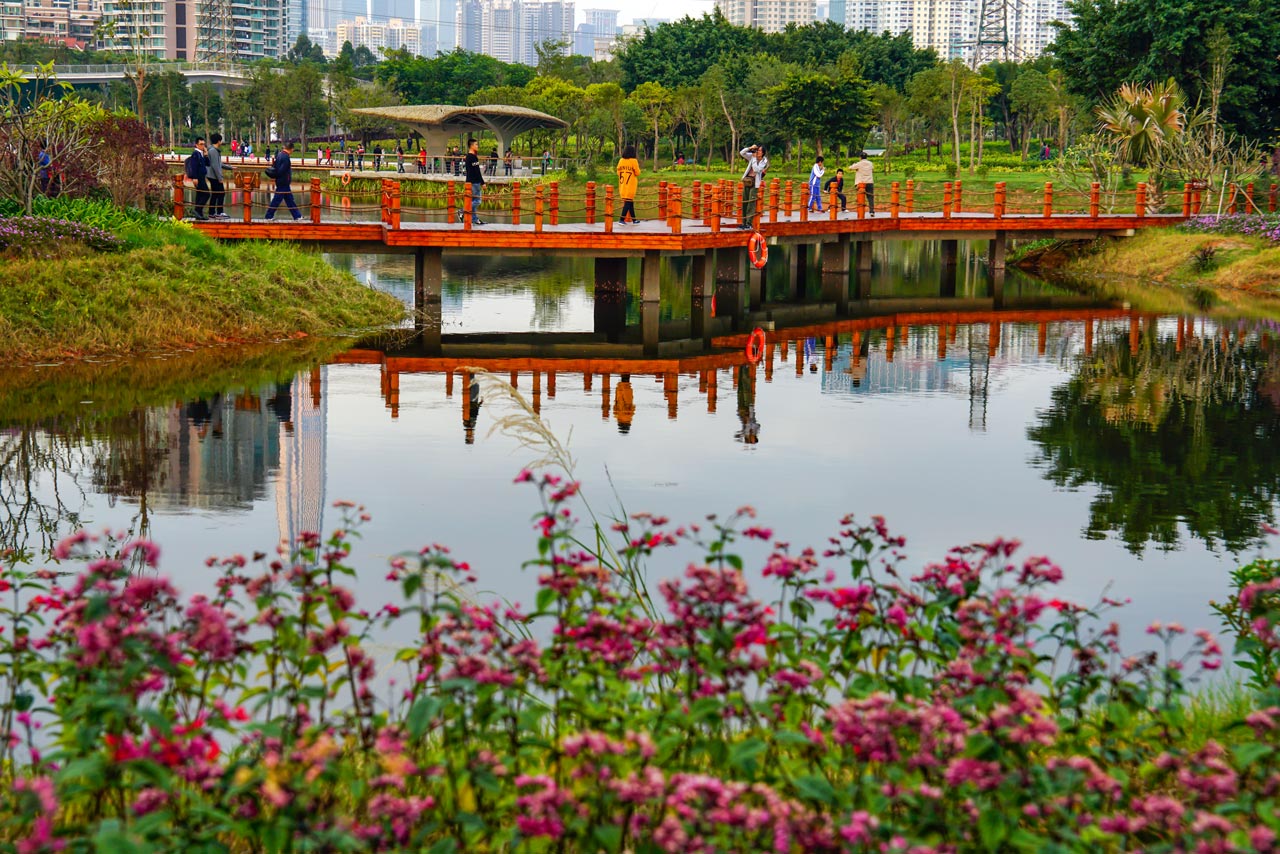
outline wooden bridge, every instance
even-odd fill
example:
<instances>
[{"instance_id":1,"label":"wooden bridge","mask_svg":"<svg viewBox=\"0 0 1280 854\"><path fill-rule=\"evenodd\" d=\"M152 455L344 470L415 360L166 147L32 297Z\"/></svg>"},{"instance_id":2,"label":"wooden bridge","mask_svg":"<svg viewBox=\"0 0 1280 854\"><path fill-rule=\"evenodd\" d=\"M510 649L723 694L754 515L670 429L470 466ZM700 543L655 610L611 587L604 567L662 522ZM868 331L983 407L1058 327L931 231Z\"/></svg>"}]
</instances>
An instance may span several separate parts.
<instances>
[{"instance_id":1,"label":"wooden bridge","mask_svg":"<svg viewBox=\"0 0 1280 854\"><path fill-rule=\"evenodd\" d=\"M807 185L774 179L762 190L753 215L743 202L741 184L725 180L682 186L662 181L638 202L643 219L637 223L615 223L618 206L611 185L587 184L583 196L562 195L556 181L528 188L516 180L487 196L477 217L466 184L450 183L419 198L422 206L404 206L400 182L383 179L380 193L372 203L324 192L319 177L295 195L305 213L299 222L284 208L269 222L259 216L269 193L260 187L257 175L242 175L227 200L237 202L230 220L196 223L201 231L220 240L271 239L315 245L332 251L415 254L415 305L421 312L441 299L443 252L467 255L586 255L596 258L596 296L626 293L627 257L641 257L639 296L645 307L659 303L659 263L666 255L691 257L694 305L712 302L722 284L746 284L738 306L744 310L762 305L765 292L763 271L749 262L747 247L753 233L759 233L769 246L785 246L792 281L802 282L816 246L825 292L841 311L848 305L850 273L865 274L872 269L872 243L885 240L929 240L941 242L944 269L956 265L958 240L988 240L987 264L998 300L1009 237L1083 239L1106 235L1132 235L1138 228L1176 224L1200 211L1200 191L1185 184L1178 213L1152 213L1156 201L1143 183L1130 192L1104 194L1096 183L1085 193L1056 191L1051 182L1038 192L1008 192L1003 182L982 193L966 192L961 181L922 185L893 182L878 192L879 207L873 214L865 187L849 185L848 210L842 210L833 188L820 211L811 211ZM181 219L193 192L174 176L174 214ZM695 333L712 335L711 325L695 323ZM359 221L362 212L378 220Z\"/></svg>"}]
</instances>

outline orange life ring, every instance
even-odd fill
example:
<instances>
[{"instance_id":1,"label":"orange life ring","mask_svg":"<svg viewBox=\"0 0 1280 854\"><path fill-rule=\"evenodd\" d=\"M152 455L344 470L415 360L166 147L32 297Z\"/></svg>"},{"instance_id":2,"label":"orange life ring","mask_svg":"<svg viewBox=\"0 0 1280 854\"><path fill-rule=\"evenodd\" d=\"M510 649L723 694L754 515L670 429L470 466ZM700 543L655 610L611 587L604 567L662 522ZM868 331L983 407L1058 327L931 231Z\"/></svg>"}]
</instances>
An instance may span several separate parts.
<instances>
[{"instance_id":1,"label":"orange life ring","mask_svg":"<svg viewBox=\"0 0 1280 854\"><path fill-rule=\"evenodd\" d=\"M351 198L348 196L343 196L341 199L341 206L345 211L350 211L351 207Z\"/></svg>"},{"instance_id":2,"label":"orange life ring","mask_svg":"<svg viewBox=\"0 0 1280 854\"><path fill-rule=\"evenodd\" d=\"M344 187L349 185L351 180L351 175L349 171L343 173L341 180L341 182Z\"/></svg>"},{"instance_id":3,"label":"orange life ring","mask_svg":"<svg viewBox=\"0 0 1280 854\"><path fill-rule=\"evenodd\" d=\"M768 248L764 237L758 232L754 232L751 237L748 244L748 251L751 262L755 268L760 269L764 268L768 259Z\"/></svg>"},{"instance_id":4,"label":"orange life ring","mask_svg":"<svg viewBox=\"0 0 1280 854\"><path fill-rule=\"evenodd\" d=\"M759 362L763 356L765 351L766 337L764 331L758 327L753 330L748 339L745 351L746 358L750 363L755 364Z\"/></svg>"},{"instance_id":5,"label":"orange life ring","mask_svg":"<svg viewBox=\"0 0 1280 854\"><path fill-rule=\"evenodd\" d=\"M717 317L716 307L717 308L716 300L716 296L713 294L711 298L710 311L712 317Z\"/></svg>"}]
</instances>

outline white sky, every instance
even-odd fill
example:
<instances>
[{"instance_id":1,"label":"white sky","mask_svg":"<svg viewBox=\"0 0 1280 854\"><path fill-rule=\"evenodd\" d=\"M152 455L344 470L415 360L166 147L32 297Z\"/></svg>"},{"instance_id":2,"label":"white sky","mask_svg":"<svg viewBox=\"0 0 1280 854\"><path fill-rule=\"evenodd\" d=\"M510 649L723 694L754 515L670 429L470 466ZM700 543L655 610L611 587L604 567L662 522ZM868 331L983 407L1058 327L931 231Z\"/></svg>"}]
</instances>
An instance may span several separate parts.
<instances>
[{"instance_id":1,"label":"white sky","mask_svg":"<svg viewBox=\"0 0 1280 854\"><path fill-rule=\"evenodd\" d=\"M588 8L619 9L619 25L630 23L638 18L665 18L671 20L676 20L685 16L699 17L704 13L711 13L714 4L712 0L631 0L627 3L616 0L575 0L578 22L586 20L583 11Z\"/></svg>"}]
</instances>

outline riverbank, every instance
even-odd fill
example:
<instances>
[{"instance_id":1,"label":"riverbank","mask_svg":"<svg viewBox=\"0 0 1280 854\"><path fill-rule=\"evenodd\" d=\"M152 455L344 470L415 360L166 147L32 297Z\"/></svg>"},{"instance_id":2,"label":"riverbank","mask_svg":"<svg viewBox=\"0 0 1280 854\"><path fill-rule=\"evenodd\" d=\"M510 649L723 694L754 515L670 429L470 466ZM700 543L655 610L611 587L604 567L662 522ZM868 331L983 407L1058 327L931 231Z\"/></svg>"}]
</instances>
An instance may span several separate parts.
<instances>
[{"instance_id":1,"label":"riverbank","mask_svg":"<svg viewBox=\"0 0 1280 854\"><path fill-rule=\"evenodd\" d=\"M104 251L80 245L59 245L53 252L8 251L0 268L0 338L8 344L0 354L0 364L15 365L109 355L120 356L233 343L249 344L377 327L398 321L404 310L398 299L362 286L353 276L330 267L320 256L287 245L264 243L219 244L182 224L165 222L136 226L116 233L125 240L122 251Z\"/></svg>"},{"instance_id":2,"label":"riverbank","mask_svg":"<svg viewBox=\"0 0 1280 854\"><path fill-rule=\"evenodd\" d=\"M1122 299L1144 310L1175 313L1214 313L1253 317L1280 317L1280 247L1266 238L1246 235L1193 233L1177 229L1150 229L1131 238L1097 241L1086 245L1047 247L1047 252L1030 252L1023 261L1038 272L1059 278L1104 297Z\"/></svg>"}]
</instances>

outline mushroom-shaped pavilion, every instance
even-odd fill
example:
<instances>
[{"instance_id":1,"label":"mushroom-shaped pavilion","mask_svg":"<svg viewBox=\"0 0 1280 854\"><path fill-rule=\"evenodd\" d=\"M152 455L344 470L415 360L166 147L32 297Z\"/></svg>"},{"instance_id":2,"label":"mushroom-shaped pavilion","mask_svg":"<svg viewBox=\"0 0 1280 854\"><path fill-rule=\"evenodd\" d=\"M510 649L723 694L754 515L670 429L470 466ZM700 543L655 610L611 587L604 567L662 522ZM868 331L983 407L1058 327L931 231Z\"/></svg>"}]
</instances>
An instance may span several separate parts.
<instances>
[{"instance_id":1,"label":"mushroom-shaped pavilion","mask_svg":"<svg viewBox=\"0 0 1280 854\"><path fill-rule=\"evenodd\" d=\"M490 131L498 137L500 153L509 150L515 137L530 130L568 127L567 122L545 113L527 108L505 105L460 106L454 105L410 105L398 106L359 108L352 112L384 119L391 123L407 126L421 134L424 148L431 156L444 156L447 140L455 135L480 131Z\"/></svg>"}]
</instances>

